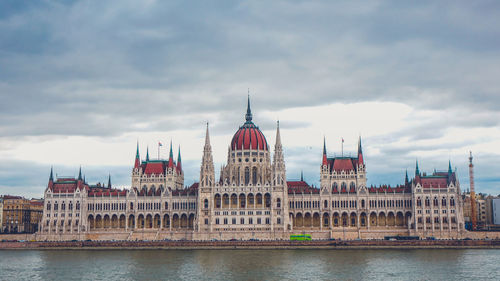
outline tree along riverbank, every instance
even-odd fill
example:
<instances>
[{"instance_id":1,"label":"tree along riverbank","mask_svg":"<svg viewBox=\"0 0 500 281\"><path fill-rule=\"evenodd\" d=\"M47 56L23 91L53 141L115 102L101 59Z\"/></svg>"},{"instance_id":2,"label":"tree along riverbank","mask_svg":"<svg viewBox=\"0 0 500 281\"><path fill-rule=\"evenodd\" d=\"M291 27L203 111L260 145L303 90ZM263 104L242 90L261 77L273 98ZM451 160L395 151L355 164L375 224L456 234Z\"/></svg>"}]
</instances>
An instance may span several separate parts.
<instances>
[{"instance_id":1,"label":"tree along riverbank","mask_svg":"<svg viewBox=\"0 0 500 281\"><path fill-rule=\"evenodd\" d=\"M334 241L328 240L298 241L51 241L36 242L30 241L8 241L0 242L0 249L415 249L424 248L447 249L481 248L486 249L500 249L500 240L497 239L493 240L423 240L403 241L369 240Z\"/></svg>"}]
</instances>

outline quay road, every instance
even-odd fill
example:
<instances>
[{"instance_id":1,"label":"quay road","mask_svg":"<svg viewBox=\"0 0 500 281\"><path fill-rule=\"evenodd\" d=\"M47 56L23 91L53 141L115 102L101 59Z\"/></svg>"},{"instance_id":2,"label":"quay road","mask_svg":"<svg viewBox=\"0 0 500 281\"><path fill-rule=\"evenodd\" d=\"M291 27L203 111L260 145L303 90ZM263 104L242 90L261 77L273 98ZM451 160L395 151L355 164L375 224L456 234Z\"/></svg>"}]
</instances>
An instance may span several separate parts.
<instances>
[{"instance_id":1,"label":"quay road","mask_svg":"<svg viewBox=\"0 0 500 281\"><path fill-rule=\"evenodd\" d=\"M0 242L0 250L5 249L417 249L424 248L451 249L455 248L464 249L469 248L500 249L500 239L494 239L492 240L423 240L401 241L373 240L348 240L350 241L330 240L296 241L45 241L41 242L21 241L8 241Z\"/></svg>"}]
</instances>

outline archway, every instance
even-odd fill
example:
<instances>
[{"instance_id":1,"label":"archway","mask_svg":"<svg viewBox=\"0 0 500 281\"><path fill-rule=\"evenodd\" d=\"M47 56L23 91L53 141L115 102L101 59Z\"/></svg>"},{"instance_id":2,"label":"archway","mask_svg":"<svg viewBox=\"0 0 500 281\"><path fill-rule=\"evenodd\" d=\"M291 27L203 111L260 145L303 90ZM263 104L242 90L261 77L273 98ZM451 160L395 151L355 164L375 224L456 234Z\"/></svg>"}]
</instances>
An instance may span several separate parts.
<instances>
[{"instance_id":1,"label":"archway","mask_svg":"<svg viewBox=\"0 0 500 281\"><path fill-rule=\"evenodd\" d=\"M295 221L294 226L297 227L303 227L304 225L304 221L303 217L301 213L297 213L295 219Z\"/></svg>"},{"instance_id":2,"label":"archway","mask_svg":"<svg viewBox=\"0 0 500 281\"><path fill-rule=\"evenodd\" d=\"M180 227L180 223L179 216L178 214L174 214L172 218L172 227L176 229L178 229Z\"/></svg>"},{"instance_id":3,"label":"archway","mask_svg":"<svg viewBox=\"0 0 500 281\"><path fill-rule=\"evenodd\" d=\"M395 226L395 219L396 219L393 212L388 212L387 219L386 218L387 222L386 221L387 226Z\"/></svg>"},{"instance_id":4,"label":"archway","mask_svg":"<svg viewBox=\"0 0 500 281\"><path fill-rule=\"evenodd\" d=\"M101 229L102 227L102 219L101 215L97 215L95 219L95 228L97 229Z\"/></svg>"},{"instance_id":5,"label":"archway","mask_svg":"<svg viewBox=\"0 0 500 281\"><path fill-rule=\"evenodd\" d=\"M94 230L95 228L95 221L93 215L89 215L88 218L88 223L90 230Z\"/></svg>"},{"instance_id":6,"label":"archway","mask_svg":"<svg viewBox=\"0 0 500 281\"><path fill-rule=\"evenodd\" d=\"M321 223L320 217L319 213L314 213L313 216L313 225L311 226L319 228Z\"/></svg>"},{"instance_id":7,"label":"archway","mask_svg":"<svg viewBox=\"0 0 500 281\"><path fill-rule=\"evenodd\" d=\"M328 213L324 213L323 218L323 227L329 227L329 215Z\"/></svg>"},{"instance_id":8,"label":"archway","mask_svg":"<svg viewBox=\"0 0 500 281\"><path fill-rule=\"evenodd\" d=\"M134 229L135 227L135 219L134 215L130 215L128 221L128 228Z\"/></svg>"},{"instance_id":9,"label":"archway","mask_svg":"<svg viewBox=\"0 0 500 281\"><path fill-rule=\"evenodd\" d=\"M402 227L400 226L404 226L405 222L404 221L404 217L402 212L397 212L396 219L396 225Z\"/></svg>"},{"instance_id":10,"label":"archway","mask_svg":"<svg viewBox=\"0 0 500 281\"><path fill-rule=\"evenodd\" d=\"M190 214L188 220L188 228L190 229L194 229L194 222L195 216L194 214Z\"/></svg>"},{"instance_id":11,"label":"archway","mask_svg":"<svg viewBox=\"0 0 500 281\"><path fill-rule=\"evenodd\" d=\"M111 228L118 228L119 224L118 220L118 216L115 214L113 214L111 218Z\"/></svg>"},{"instance_id":12,"label":"archway","mask_svg":"<svg viewBox=\"0 0 500 281\"><path fill-rule=\"evenodd\" d=\"M170 218L168 214L165 214L163 220L163 227L166 228L170 228Z\"/></svg>"},{"instance_id":13,"label":"archway","mask_svg":"<svg viewBox=\"0 0 500 281\"><path fill-rule=\"evenodd\" d=\"M146 217L145 227L149 229L153 227L152 215L151 214L147 214Z\"/></svg>"},{"instance_id":14,"label":"archway","mask_svg":"<svg viewBox=\"0 0 500 281\"><path fill-rule=\"evenodd\" d=\"M160 228L161 226L161 219L159 214L157 214L154 216L154 220L153 227L156 228Z\"/></svg>"},{"instance_id":15,"label":"archway","mask_svg":"<svg viewBox=\"0 0 500 281\"><path fill-rule=\"evenodd\" d=\"M110 228L110 219L109 215L105 214L107 215L104 215L103 220L103 228L107 229Z\"/></svg>"},{"instance_id":16,"label":"archway","mask_svg":"<svg viewBox=\"0 0 500 281\"><path fill-rule=\"evenodd\" d=\"M124 229L126 225L126 218L124 214L122 214L121 216L120 214L119 223L119 228L120 228Z\"/></svg>"},{"instance_id":17,"label":"archway","mask_svg":"<svg viewBox=\"0 0 500 281\"><path fill-rule=\"evenodd\" d=\"M378 225L381 226L386 226L386 216L384 212L380 212L378 218Z\"/></svg>"},{"instance_id":18,"label":"archway","mask_svg":"<svg viewBox=\"0 0 500 281\"><path fill-rule=\"evenodd\" d=\"M188 218L186 214L182 214L181 217L180 221L181 225L181 228L187 228L188 226Z\"/></svg>"},{"instance_id":19,"label":"archway","mask_svg":"<svg viewBox=\"0 0 500 281\"><path fill-rule=\"evenodd\" d=\"M303 226L306 227L311 227L312 225L312 219L311 214L307 212L308 213L305 213L304 217Z\"/></svg>"},{"instance_id":20,"label":"archway","mask_svg":"<svg viewBox=\"0 0 500 281\"><path fill-rule=\"evenodd\" d=\"M332 222L334 227L339 227L340 225L340 219L338 211L337 213L336 211L333 215L333 217Z\"/></svg>"},{"instance_id":21,"label":"archway","mask_svg":"<svg viewBox=\"0 0 500 281\"><path fill-rule=\"evenodd\" d=\"M137 227L143 229L145 227L144 216L143 214L140 214L138 217Z\"/></svg>"},{"instance_id":22,"label":"archway","mask_svg":"<svg viewBox=\"0 0 500 281\"><path fill-rule=\"evenodd\" d=\"M376 213L374 212L373 211L370 215L370 225L374 227L374 226L378 226L378 222Z\"/></svg>"}]
</instances>

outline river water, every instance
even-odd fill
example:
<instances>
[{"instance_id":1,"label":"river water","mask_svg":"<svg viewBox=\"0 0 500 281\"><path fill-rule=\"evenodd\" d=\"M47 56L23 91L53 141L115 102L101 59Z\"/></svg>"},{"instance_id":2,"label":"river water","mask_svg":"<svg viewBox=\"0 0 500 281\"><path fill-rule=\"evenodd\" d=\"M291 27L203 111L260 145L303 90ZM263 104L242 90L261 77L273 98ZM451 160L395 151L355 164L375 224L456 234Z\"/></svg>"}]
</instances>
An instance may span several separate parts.
<instances>
[{"instance_id":1,"label":"river water","mask_svg":"<svg viewBox=\"0 0 500 281\"><path fill-rule=\"evenodd\" d=\"M500 280L500 250L428 250L424 250L4 250L0 251L0 280L198 280L202 279L209 280L479 280L483 279Z\"/></svg>"}]
</instances>

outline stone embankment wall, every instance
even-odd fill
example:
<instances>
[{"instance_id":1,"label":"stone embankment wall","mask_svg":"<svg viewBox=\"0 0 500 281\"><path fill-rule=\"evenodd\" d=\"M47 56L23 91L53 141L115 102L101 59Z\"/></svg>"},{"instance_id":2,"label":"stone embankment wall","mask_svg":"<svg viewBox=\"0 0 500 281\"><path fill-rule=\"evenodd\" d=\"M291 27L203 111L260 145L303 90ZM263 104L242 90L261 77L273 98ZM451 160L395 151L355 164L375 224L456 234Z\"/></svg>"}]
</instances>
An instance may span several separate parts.
<instances>
[{"instance_id":1,"label":"stone embankment wall","mask_svg":"<svg viewBox=\"0 0 500 281\"><path fill-rule=\"evenodd\" d=\"M482 248L500 248L500 240L425 240L403 241L369 240L340 241L324 240L302 241L69 241L47 242L0 242L0 249L115 249L119 248L124 249L221 249L298 249L302 248L309 249L337 249L350 248L354 249L375 248Z\"/></svg>"}]
</instances>

